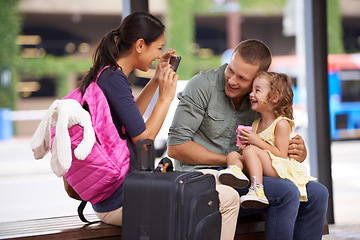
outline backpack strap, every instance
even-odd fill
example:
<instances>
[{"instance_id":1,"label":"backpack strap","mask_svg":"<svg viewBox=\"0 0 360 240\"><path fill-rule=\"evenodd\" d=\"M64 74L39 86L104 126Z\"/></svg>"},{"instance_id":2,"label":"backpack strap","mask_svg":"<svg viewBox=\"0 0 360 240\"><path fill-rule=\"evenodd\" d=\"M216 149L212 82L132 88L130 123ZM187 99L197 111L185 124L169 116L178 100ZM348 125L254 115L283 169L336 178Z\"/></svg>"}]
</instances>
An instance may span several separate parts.
<instances>
[{"instance_id":1,"label":"backpack strap","mask_svg":"<svg viewBox=\"0 0 360 240\"><path fill-rule=\"evenodd\" d=\"M87 203L87 201L82 200L78 207L77 212L78 210L78 215L82 222L90 224L101 222L100 220L94 221L88 221L85 217L83 213L84 210Z\"/></svg>"},{"instance_id":2,"label":"backpack strap","mask_svg":"<svg viewBox=\"0 0 360 240\"><path fill-rule=\"evenodd\" d=\"M97 83L98 79L103 71L111 66L108 66L110 65L106 66L98 73L96 80L95 78L95 82Z\"/></svg>"}]
</instances>

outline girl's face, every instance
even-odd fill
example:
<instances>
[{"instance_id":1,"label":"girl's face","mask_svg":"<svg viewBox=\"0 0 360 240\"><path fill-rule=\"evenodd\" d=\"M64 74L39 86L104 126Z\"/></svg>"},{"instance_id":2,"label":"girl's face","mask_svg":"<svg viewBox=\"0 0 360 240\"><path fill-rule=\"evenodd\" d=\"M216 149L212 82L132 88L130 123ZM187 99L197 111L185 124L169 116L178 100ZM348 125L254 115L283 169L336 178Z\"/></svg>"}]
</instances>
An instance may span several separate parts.
<instances>
[{"instance_id":1,"label":"girl's face","mask_svg":"<svg viewBox=\"0 0 360 240\"><path fill-rule=\"evenodd\" d=\"M160 58L162 54L162 49L164 45L165 37L165 33L163 33L157 40L153 42L149 45L143 44L142 47L141 51L139 55L139 59L137 68L142 71L148 71L149 68L155 60L160 59Z\"/></svg>"},{"instance_id":2,"label":"girl's face","mask_svg":"<svg viewBox=\"0 0 360 240\"><path fill-rule=\"evenodd\" d=\"M270 90L270 86L268 80L262 76L255 78L253 82L252 91L250 94L250 99L252 106L252 110L256 111L260 113L265 112L263 111L271 112L273 109L273 103L268 99L268 95Z\"/></svg>"}]
</instances>

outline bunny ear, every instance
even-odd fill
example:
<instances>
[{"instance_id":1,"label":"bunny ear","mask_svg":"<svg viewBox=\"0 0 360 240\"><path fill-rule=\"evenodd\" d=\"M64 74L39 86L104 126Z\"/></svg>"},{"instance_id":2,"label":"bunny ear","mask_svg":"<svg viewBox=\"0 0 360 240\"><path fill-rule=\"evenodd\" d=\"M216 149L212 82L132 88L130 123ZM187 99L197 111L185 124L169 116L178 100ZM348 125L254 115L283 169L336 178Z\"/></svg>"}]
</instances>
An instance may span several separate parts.
<instances>
[{"instance_id":1,"label":"bunny ear","mask_svg":"<svg viewBox=\"0 0 360 240\"><path fill-rule=\"evenodd\" d=\"M63 168L60 163L58 158L58 154L57 149L58 148L54 147L52 151L52 154L50 164L53 171L58 177L62 177L67 171L67 169ZM55 136L53 144L54 146L57 144L57 140Z\"/></svg>"},{"instance_id":2,"label":"bunny ear","mask_svg":"<svg viewBox=\"0 0 360 240\"><path fill-rule=\"evenodd\" d=\"M50 149L51 139L51 132L50 134L51 123L52 117L58 104L59 100L55 100L49 108L40 123L32 138L31 143L31 148L34 153L35 160L36 159L41 159L48 153Z\"/></svg>"},{"instance_id":3,"label":"bunny ear","mask_svg":"<svg viewBox=\"0 0 360 240\"><path fill-rule=\"evenodd\" d=\"M81 120L80 125L83 126L83 138L80 143L74 151L75 156L80 160L85 160L85 159L90 153L96 140L95 137L95 133L92 124L91 120L90 115L86 110L82 109L82 114L80 115Z\"/></svg>"},{"instance_id":4,"label":"bunny ear","mask_svg":"<svg viewBox=\"0 0 360 240\"><path fill-rule=\"evenodd\" d=\"M69 115L66 111L62 111L60 107L57 113L58 113L58 117L57 121L56 128L55 138L57 141L56 145L53 146L57 148L57 158L61 168L68 170L70 168L72 160L71 146L71 142L70 137L68 133L68 129Z\"/></svg>"}]
</instances>

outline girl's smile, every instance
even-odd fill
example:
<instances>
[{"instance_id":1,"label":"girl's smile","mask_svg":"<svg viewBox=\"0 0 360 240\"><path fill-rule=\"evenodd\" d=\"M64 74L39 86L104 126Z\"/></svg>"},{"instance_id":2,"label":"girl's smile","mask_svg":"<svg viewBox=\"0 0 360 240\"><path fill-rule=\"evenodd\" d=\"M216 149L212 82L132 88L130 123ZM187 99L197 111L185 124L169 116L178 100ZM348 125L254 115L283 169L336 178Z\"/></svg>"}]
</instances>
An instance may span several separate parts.
<instances>
[{"instance_id":1,"label":"girl's smile","mask_svg":"<svg viewBox=\"0 0 360 240\"><path fill-rule=\"evenodd\" d=\"M260 113L265 110L270 110L274 107L273 106L269 101L268 97L269 89L269 83L265 78L261 77L259 78L255 78L253 84L252 91L250 94L250 100L252 105L252 109Z\"/></svg>"}]
</instances>

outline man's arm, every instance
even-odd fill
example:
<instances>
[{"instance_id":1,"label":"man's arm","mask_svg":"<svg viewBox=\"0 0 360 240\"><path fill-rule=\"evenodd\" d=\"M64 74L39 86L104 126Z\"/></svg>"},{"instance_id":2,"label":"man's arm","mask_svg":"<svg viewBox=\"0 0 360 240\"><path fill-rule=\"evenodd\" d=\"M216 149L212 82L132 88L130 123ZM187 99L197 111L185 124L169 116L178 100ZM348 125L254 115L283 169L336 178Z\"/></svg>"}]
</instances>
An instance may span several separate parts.
<instances>
[{"instance_id":1,"label":"man's arm","mask_svg":"<svg viewBox=\"0 0 360 240\"><path fill-rule=\"evenodd\" d=\"M297 135L289 141L289 157L292 158L301 163L302 162L306 159L307 154L307 150L305 146L305 144L301 136Z\"/></svg>"},{"instance_id":2,"label":"man's arm","mask_svg":"<svg viewBox=\"0 0 360 240\"><path fill-rule=\"evenodd\" d=\"M200 143L193 141L194 135L202 125L211 96L211 85L207 74L201 72L192 78L182 92L178 94L179 101L180 101L175 112L172 124L169 130L168 145L168 155L172 158L184 163L191 165L195 165L226 166L226 156L221 154L210 151ZM210 75L210 77L215 77L216 73L214 75Z\"/></svg>"},{"instance_id":3,"label":"man's arm","mask_svg":"<svg viewBox=\"0 0 360 240\"><path fill-rule=\"evenodd\" d=\"M224 155L215 153L208 150L202 146L192 141L189 141L182 144L176 145L168 145L168 156L184 163L195 165L209 165L226 166L226 156Z\"/></svg>"}]
</instances>

